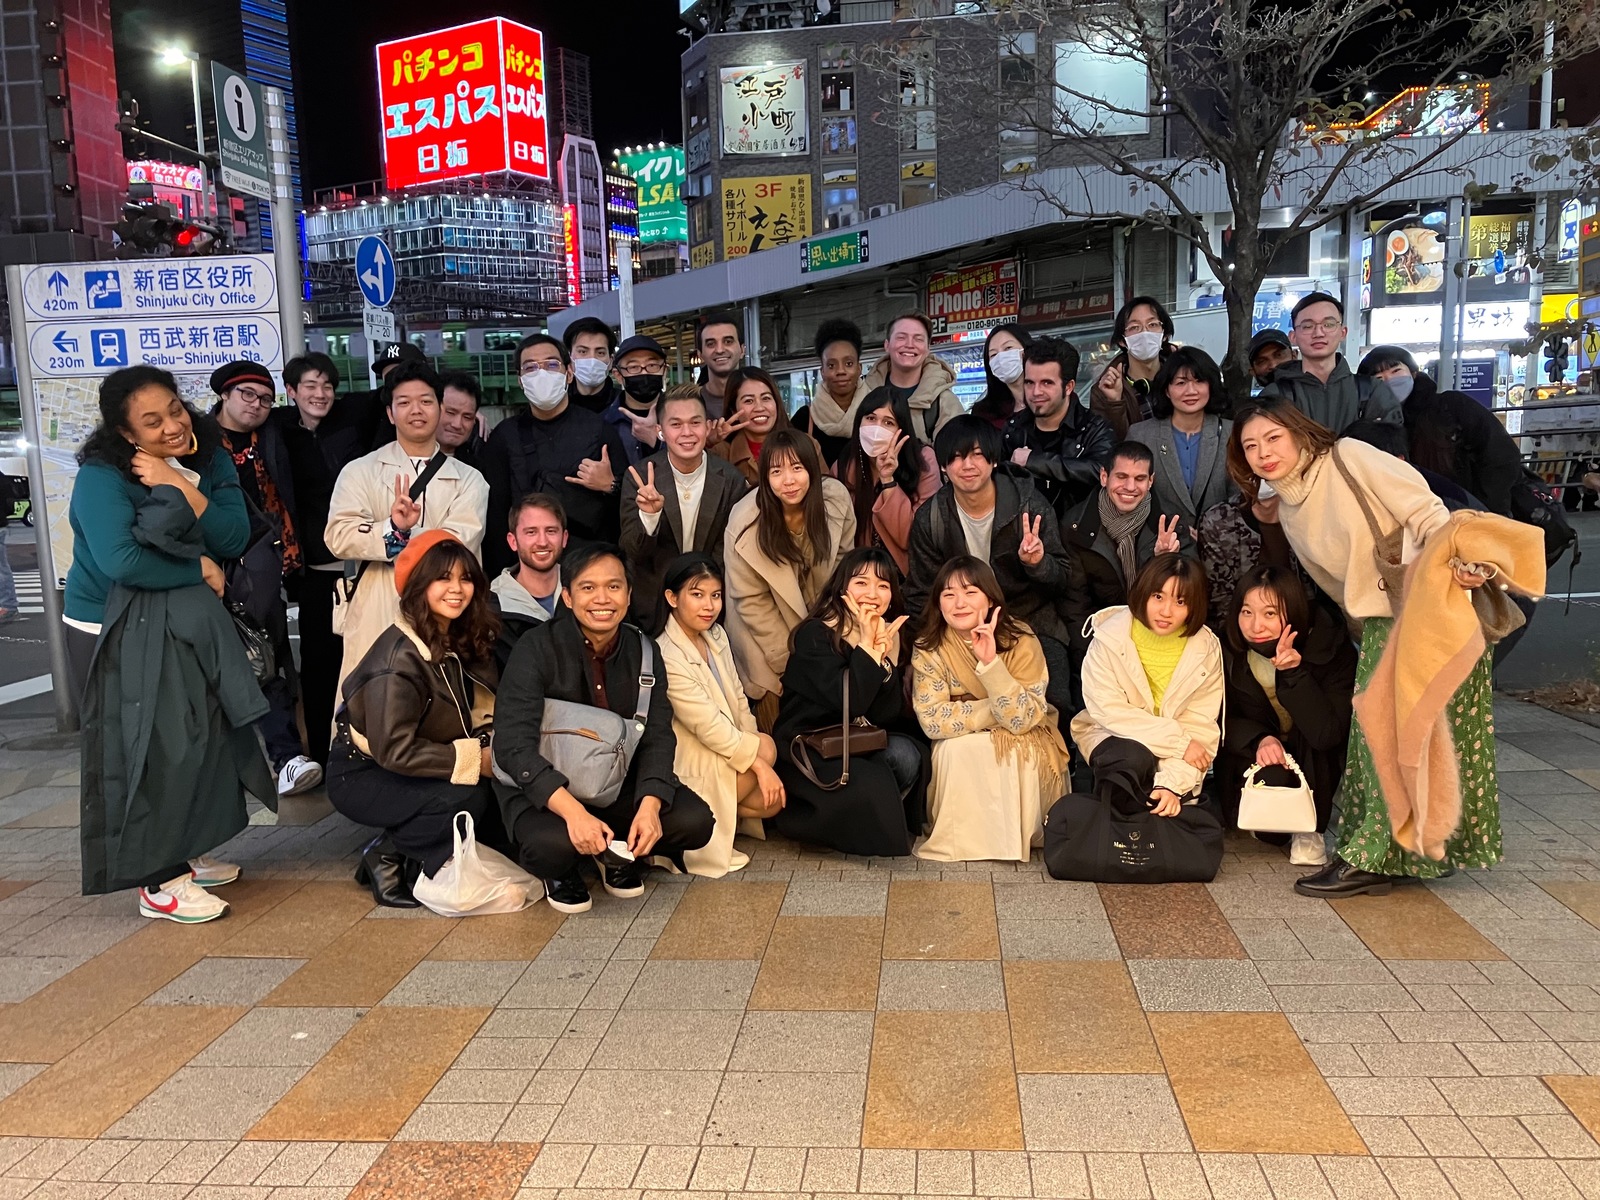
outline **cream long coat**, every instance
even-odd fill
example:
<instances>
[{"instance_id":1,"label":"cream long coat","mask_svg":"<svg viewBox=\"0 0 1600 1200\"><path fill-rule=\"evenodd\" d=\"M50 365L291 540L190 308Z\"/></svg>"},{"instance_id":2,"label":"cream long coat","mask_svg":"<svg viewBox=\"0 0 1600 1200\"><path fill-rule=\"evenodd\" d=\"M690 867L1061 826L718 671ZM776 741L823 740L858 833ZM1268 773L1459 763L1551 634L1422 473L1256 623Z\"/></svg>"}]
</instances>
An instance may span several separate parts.
<instances>
[{"instance_id":1,"label":"cream long coat","mask_svg":"<svg viewBox=\"0 0 1600 1200\"><path fill-rule=\"evenodd\" d=\"M1086 761L1106 738L1121 737L1146 745L1158 759L1154 783L1186 798L1198 789L1205 776L1182 758L1191 740L1199 742L1214 758L1220 743L1220 714L1224 691L1220 641L1207 626L1189 638L1165 692L1160 712L1156 711L1146 675L1132 639L1132 612L1124 605L1100 610L1089 619L1094 631L1082 667L1082 692L1086 708L1071 721L1071 734Z\"/></svg>"},{"instance_id":2,"label":"cream long coat","mask_svg":"<svg viewBox=\"0 0 1600 1200\"><path fill-rule=\"evenodd\" d=\"M737 823L737 775L750 769L756 759L759 742L755 718L741 689L735 661L725 630L715 625L703 635L716 666L715 672L676 619L670 618L658 641L673 711L673 726L677 741L674 769L680 781L704 799L714 813L715 827L711 840L702 849L684 852L685 865L691 874L716 878L748 865L748 856L732 847Z\"/></svg>"},{"instance_id":3,"label":"cream long coat","mask_svg":"<svg viewBox=\"0 0 1600 1200\"><path fill-rule=\"evenodd\" d=\"M399 599L385 542L397 476L413 480L418 473L415 463L395 441L347 464L339 474L331 498L325 534L327 549L341 559L367 562L344 625L340 685L399 614ZM450 456L428 484L421 499L421 517L413 532L442 528L450 531L480 558L489 486L480 472Z\"/></svg>"},{"instance_id":4,"label":"cream long coat","mask_svg":"<svg viewBox=\"0 0 1600 1200\"><path fill-rule=\"evenodd\" d=\"M782 692L781 677L789 659L790 634L806 618L811 602L841 558L853 548L856 525L851 496L842 483L828 476L820 479L832 546L828 560L815 566L803 582L792 565L774 562L759 549L756 525L758 492L753 490L736 503L729 517L724 546L726 601L725 624L740 678L751 701Z\"/></svg>"}]
</instances>

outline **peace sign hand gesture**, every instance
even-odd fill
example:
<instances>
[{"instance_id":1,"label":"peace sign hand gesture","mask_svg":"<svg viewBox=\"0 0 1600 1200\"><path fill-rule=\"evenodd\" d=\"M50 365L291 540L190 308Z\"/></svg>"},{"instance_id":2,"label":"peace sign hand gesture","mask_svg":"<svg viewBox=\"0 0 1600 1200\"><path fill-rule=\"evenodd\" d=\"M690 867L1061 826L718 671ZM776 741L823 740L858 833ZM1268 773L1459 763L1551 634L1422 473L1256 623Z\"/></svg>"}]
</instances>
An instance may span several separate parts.
<instances>
[{"instance_id":1,"label":"peace sign hand gesture","mask_svg":"<svg viewBox=\"0 0 1600 1200\"><path fill-rule=\"evenodd\" d=\"M975 657L980 664L987 665L993 662L997 655L995 632L1001 613L1001 606L996 605L991 611L989 621L980 623L972 630L971 645Z\"/></svg>"},{"instance_id":2,"label":"peace sign hand gesture","mask_svg":"<svg viewBox=\"0 0 1600 1200\"><path fill-rule=\"evenodd\" d=\"M706 444L707 448L731 439L732 435L748 426L752 411L748 408L735 413L733 416L716 419L709 423Z\"/></svg>"},{"instance_id":3,"label":"peace sign hand gesture","mask_svg":"<svg viewBox=\"0 0 1600 1200\"><path fill-rule=\"evenodd\" d=\"M901 434L888 449L876 457L875 464L879 483L885 485L893 482L895 472L898 466L898 457L901 449L909 439L907 435Z\"/></svg>"},{"instance_id":4,"label":"peace sign hand gesture","mask_svg":"<svg viewBox=\"0 0 1600 1200\"><path fill-rule=\"evenodd\" d=\"M1179 552L1180 546L1177 530L1179 519L1178 515L1173 515L1170 519L1170 526L1167 518L1158 516L1158 536L1154 546L1154 553L1158 554Z\"/></svg>"},{"instance_id":5,"label":"peace sign hand gesture","mask_svg":"<svg viewBox=\"0 0 1600 1200\"><path fill-rule=\"evenodd\" d=\"M1043 513L1030 520L1025 511L1022 515L1023 535L1019 544L1018 553L1020 559L1026 566L1035 566L1042 562L1044 555L1044 546L1039 534L1043 518Z\"/></svg>"},{"instance_id":6,"label":"peace sign hand gesture","mask_svg":"<svg viewBox=\"0 0 1600 1200\"><path fill-rule=\"evenodd\" d=\"M1272 661L1275 669L1282 671L1292 670L1300 666L1302 659L1301 653L1295 648L1293 643L1298 635L1291 626L1285 625L1278 641Z\"/></svg>"},{"instance_id":7,"label":"peace sign hand gesture","mask_svg":"<svg viewBox=\"0 0 1600 1200\"><path fill-rule=\"evenodd\" d=\"M622 410L631 423L632 435L642 445L653 448L658 444L661 430L657 416L657 405L652 403L644 415L635 414L625 407Z\"/></svg>"},{"instance_id":8,"label":"peace sign hand gesture","mask_svg":"<svg viewBox=\"0 0 1600 1200\"><path fill-rule=\"evenodd\" d=\"M646 476L642 480L635 467L631 466L627 470L637 489L635 499L638 511L643 514L655 514L661 512L664 504L664 498L661 492L656 488L654 480L654 463L646 462Z\"/></svg>"},{"instance_id":9,"label":"peace sign hand gesture","mask_svg":"<svg viewBox=\"0 0 1600 1200\"><path fill-rule=\"evenodd\" d=\"M410 476L396 475L394 483L394 498L390 512L390 520L393 527L397 532L409 532L421 520L421 506L409 496L411 481Z\"/></svg>"}]
</instances>

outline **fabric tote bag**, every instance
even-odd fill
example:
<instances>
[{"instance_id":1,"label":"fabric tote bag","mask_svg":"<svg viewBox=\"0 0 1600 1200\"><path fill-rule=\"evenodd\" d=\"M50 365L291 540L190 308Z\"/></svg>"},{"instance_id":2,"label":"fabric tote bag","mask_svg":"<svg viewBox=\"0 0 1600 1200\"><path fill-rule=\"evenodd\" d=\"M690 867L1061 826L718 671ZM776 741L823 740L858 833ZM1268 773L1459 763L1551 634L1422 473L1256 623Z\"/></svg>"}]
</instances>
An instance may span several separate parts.
<instances>
[{"instance_id":1,"label":"fabric tote bag","mask_svg":"<svg viewBox=\"0 0 1600 1200\"><path fill-rule=\"evenodd\" d=\"M1315 833L1317 823L1315 803L1310 786L1303 771L1294 758L1286 753L1284 769L1293 775L1297 782L1290 785L1272 785L1260 779L1261 766L1254 764L1244 774L1239 803L1238 826L1240 830L1285 833Z\"/></svg>"},{"instance_id":2,"label":"fabric tote bag","mask_svg":"<svg viewBox=\"0 0 1600 1200\"><path fill-rule=\"evenodd\" d=\"M1056 879L1118 884L1198 882L1210 882L1219 870L1223 851L1223 831L1219 819L1205 806L1185 804L1175 817L1160 817L1147 810L1128 813L1096 796L1069 793L1056 802L1045 821L1043 858L1049 874Z\"/></svg>"},{"instance_id":3,"label":"fabric tote bag","mask_svg":"<svg viewBox=\"0 0 1600 1200\"><path fill-rule=\"evenodd\" d=\"M543 897L542 885L505 856L476 842L473 818L468 812L458 812L453 821L454 849L452 857L430 878L420 874L413 888L414 897L433 912L445 917L462 917L516 912Z\"/></svg>"}]
</instances>

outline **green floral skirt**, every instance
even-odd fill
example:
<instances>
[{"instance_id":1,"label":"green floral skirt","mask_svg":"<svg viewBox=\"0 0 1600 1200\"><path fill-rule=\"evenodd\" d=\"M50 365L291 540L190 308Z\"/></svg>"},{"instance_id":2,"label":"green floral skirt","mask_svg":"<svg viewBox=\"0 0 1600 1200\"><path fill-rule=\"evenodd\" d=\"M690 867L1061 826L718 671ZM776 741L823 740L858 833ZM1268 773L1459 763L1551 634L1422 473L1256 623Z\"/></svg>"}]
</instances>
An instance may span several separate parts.
<instances>
[{"instance_id":1,"label":"green floral skirt","mask_svg":"<svg viewBox=\"0 0 1600 1200\"><path fill-rule=\"evenodd\" d=\"M1484 655L1451 699L1447 713L1460 765L1462 821L1447 843L1444 863L1406 851L1394 842L1388 812L1369 748L1358 721L1353 723L1342 790L1337 852L1347 863L1367 871L1427 879L1440 877L1448 867L1490 867L1502 857L1492 700L1492 648ZM1364 689L1373 674L1393 626L1393 619L1371 618L1364 622L1355 689Z\"/></svg>"}]
</instances>

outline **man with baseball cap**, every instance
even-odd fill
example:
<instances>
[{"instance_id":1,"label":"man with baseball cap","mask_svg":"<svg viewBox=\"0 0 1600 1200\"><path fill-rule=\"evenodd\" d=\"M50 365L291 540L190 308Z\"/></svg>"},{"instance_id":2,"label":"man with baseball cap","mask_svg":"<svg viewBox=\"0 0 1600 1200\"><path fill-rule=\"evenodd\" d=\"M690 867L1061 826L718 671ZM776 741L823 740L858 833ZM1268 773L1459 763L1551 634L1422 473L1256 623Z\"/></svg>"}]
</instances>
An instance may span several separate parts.
<instances>
[{"instance_id":1,"label":"man with baseball cap","mask_svg":"<svg viewBox=\"0 0 1600 1200\"><path fill-rule=\"evenodd\" d=\"M1271 378L1273 371L1285 363L1293 360L1294 355L1289 336L1282 330L1275 327L1259 330L1251 339L1248 345L1248 360L1252 376L1258 384L1264 384Z\"/></svg>"},{"instance_id":2,"label":"man with baseball cap","mask_svg":"<svg viewBox=\"0 0 1600 1200\"><path fill-rule=\"evenodd\" d=\"M655 452L659 446L661 433L657 407L664 392L667 367L666 351L653 339L644 335L634 335L622 341L613 359L614 370L621 380L622 390L602 415L604 420L614 427L627 453L628 465L636 464Z\"/></svg>"},{"instance_id":3,"label":"man with baseball cap","mask_svg":"<svg viewBox=\"0 0 1600 1200\"><path fill-rule=\"evenodd\" d=\"M258 722L277 781L279 795L299 794L320 784L323 768L306 755L296 719L296 678L288 635L287 604L282 588L284 580L299 578L304 566L290 449L286 438L302 433L267 420L275 399L274 379L262 364L239 359L216 369L208 382L219 399L213 410L250 507L253 547L264 537L275 537L281 546L281 560L274 578L254 580L257 589L274 597L262 623L275 644L278 674L261 685L272 710ZM248 572L255 557L248 549L237 570Z\"/></svg>"}]
</instances>

